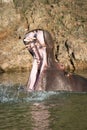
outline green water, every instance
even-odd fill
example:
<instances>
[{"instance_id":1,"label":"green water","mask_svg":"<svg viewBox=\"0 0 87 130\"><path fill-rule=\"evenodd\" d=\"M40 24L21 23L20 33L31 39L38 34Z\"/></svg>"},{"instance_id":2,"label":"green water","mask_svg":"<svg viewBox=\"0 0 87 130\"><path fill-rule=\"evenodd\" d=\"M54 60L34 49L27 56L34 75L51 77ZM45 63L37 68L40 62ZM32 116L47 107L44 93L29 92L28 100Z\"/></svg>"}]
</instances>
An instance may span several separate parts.
<instances>
[{"instance_id":1,"label":"green water","mask_svg":"<svg viewBox=\"0 0 87 130\"><path fill-rule=\"evenodd\" d=\"M20 90L19 89L20 84L23 85L27 84L26 83L26 77L29 75L24 76L25 74L23 73L21 74L4 74L1 76L0 74L0 130L87 130L87 93L75 93L55 92L36 92L29 94ZM86 74L81 74L83 75L87 76ZM21 76L20 77L20 78L17 77ZM16 79L15 77L16 75Z\"/></svg>"}]
</instances>

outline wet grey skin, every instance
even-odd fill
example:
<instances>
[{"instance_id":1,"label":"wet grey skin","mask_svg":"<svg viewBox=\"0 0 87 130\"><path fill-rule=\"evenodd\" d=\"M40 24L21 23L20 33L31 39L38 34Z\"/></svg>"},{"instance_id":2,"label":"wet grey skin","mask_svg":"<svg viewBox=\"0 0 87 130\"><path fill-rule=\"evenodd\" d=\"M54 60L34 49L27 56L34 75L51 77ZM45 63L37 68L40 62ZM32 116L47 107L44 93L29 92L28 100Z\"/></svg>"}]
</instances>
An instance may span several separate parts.
<instances>
[{"instance_id":1,"label":"wet grey skin","mask_svg":"<svg viewBox=\"0 0 87 130\"><path fill-rule=\"evenodd\" d=\"M53 40L51 34L46 30L40 29L36 29L31 31L26 34L23 40L26 47L32 56L33 58L33 64L30 76L29 77L27 85L27 91L31 92L36 90L37 91L63 91L80 92L87 92L87 79L79 75L73 74L65 74L65 70L60 67L62 66L55 61L54 52L54 45Z\"/></svg>"}]
</instances>

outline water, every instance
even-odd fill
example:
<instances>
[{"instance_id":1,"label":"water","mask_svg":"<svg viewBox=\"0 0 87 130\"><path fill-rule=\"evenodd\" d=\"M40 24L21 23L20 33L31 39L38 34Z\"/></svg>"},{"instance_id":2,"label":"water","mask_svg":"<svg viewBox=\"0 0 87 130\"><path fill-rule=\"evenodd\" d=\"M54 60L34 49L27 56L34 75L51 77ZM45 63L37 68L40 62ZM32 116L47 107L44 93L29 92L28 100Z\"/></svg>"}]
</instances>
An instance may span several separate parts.
<instances>
[{"instance_id":1,"label":"water","mask_svg":"<svg viewBox=\"0 0 87 130\"><path fill-rule=\"evenodd\" d=\"M30 93L30 94L23 91L22 86L24 86L26 84L28 76L28 73L16 73L12 74L10 73L8 74L4 74L0 75L0 130L87 130L87 93L82 93L54 92L36 92ZM83 73L81 74L87 77L87 73Z\"/></svg>"}]
</instances>

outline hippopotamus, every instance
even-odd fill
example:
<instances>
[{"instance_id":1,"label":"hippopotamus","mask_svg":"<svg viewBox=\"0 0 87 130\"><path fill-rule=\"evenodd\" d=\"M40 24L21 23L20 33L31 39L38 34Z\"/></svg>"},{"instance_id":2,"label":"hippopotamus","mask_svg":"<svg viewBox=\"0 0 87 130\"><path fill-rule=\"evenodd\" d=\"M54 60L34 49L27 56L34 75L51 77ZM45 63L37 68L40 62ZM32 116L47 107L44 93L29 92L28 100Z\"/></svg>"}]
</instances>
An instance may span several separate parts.
<instances>
[{"instance_id":1,"label":"hippopotamus","mask_svg":"<svg viewBox=\"0 0 87 130\"><path fill-rule=\"evenodd\" d=\"M23 41L30 54L32 55L33 59L33 63L31 72L28 80L27 87L26 86L27 91L31 92L36 90L37 91L64 91L83 92L87 92L87 79L79 75L73 73L71 74L68 73L66 74L64 69L62 69L63 67L59 63L55 61L54 50L54 46L53 39L51 35L47 30L39 29L34 29L36 30L31 30L31 31L25 34Z\"/></svg>"}]
</instances>

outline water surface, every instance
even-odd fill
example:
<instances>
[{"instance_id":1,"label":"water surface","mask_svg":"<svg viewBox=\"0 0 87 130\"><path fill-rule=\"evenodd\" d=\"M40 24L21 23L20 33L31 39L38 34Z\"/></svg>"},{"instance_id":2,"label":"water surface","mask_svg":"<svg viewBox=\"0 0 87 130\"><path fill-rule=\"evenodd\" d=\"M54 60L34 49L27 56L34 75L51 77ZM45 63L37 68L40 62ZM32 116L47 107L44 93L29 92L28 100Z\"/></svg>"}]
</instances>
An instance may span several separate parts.
<instances>
[{"instance_id":1,"label":"water surface","mask_svg":"<svg viewBox=\"0 0 87 130\"><path fill-rule=\"evenodd\" d=\"M39 92L27 93L22 90L21 86L27 85L26 84L28 76L28 73L10 73L8 74L4 74L0 75L0 130L87 130L87 93L83 93L55 92ZM82 75L86 77L87 75L87 73L82 73Z\"/></svg>"}]
</instances>

